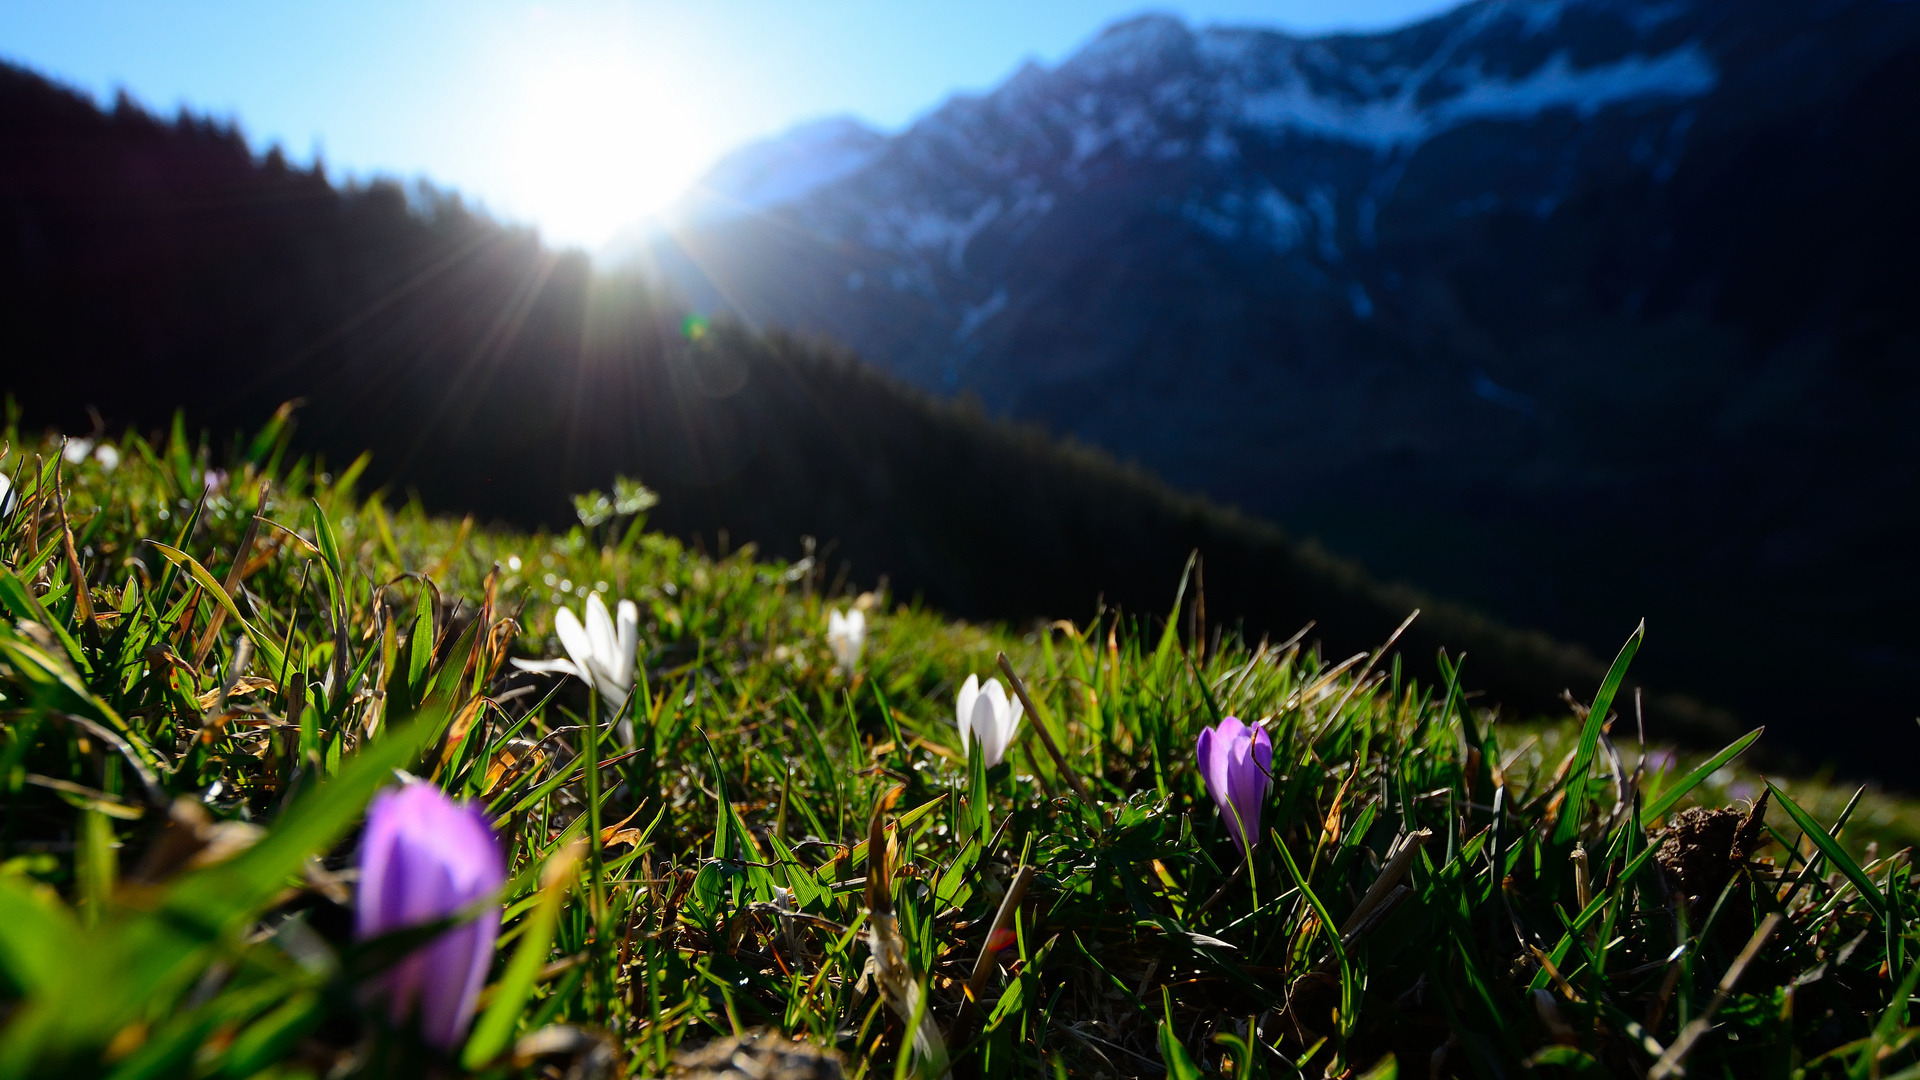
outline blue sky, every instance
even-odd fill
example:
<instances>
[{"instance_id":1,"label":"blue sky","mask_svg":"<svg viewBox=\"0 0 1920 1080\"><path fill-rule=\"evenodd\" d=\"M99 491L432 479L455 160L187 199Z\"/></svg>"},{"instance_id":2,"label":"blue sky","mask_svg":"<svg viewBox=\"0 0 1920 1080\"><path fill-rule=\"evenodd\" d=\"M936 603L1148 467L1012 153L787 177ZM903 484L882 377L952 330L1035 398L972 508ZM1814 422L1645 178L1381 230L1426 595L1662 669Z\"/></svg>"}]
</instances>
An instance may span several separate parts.
<instances>
[{"instance_id":1,"label":"blue sky","mask_svg":"<svg viewBox=\"0 0 1920 1080\"><path fill-rule=\"evenodd\" d=\"M237 120L257 147L279 142L299 162L319 152L333 176L424 176L475 199L502 217L535 224L555 242L592 246L663 204L729 148L813 117L848 112L886 130L900 128L956 91L989 88L1027 58L1056 63L1109 22L1143 10L1170 11L1194 22L1274 25L1301 32L1388 27L1453 6L1454 0L1217 0L1151 4L1104 0L938 0L911 4L858 0L411 0L137 2L133 0L0 0L0 54L104 98L123 87L144 104L168 113L181 106Z\"/></svg>"}]
</instances>

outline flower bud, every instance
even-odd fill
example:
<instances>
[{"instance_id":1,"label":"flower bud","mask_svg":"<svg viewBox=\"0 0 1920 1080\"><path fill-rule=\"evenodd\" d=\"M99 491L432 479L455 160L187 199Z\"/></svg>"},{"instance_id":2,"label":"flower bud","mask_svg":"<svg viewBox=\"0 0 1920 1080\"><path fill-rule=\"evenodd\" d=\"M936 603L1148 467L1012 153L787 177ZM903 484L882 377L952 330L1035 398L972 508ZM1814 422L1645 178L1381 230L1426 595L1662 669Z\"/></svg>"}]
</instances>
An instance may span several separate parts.
<instances>
[{"instance_id":1,"label":"flower bud","mask_svg":"<svg viewBox=\"0 0 1920 1080\"><path fill-rule=\"evenodd\" d=\"M477 808L457 804L432 784L416 783L376 796L370 808L360 856L360 876L356 906L356 933L361 940L448 918L499 890L506 879L503 855L484 816ZM442 1049L452 1049L465 1035L490 965L501 916L497 901L475 919L453 927L409 955L382 975L379 986L397 1025L417 1013L424 1038Z\"/></svg>"},{"instance_id":2,"label":"flower bud","mask_svg":"<svg viewBox=\"0 0 1920 1080\"><path fill-rule=\"evenodd\" d=\"M1271 784L1271 739L1263 728L1246 725L1230 715L1213 728L1202 729L1197 742L1198 763L1209 792L1237 845L1243 852L1259 842L1262 805Z\"/></svg>"}]
</instances>

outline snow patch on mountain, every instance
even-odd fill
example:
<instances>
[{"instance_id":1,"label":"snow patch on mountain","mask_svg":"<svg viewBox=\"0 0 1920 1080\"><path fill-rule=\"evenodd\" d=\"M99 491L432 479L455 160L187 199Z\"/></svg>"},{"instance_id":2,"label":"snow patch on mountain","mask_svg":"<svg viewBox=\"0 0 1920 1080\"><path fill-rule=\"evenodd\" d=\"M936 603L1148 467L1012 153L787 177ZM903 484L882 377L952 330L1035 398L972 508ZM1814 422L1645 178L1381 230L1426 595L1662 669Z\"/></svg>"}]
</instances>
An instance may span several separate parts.
<instances>
[{"instance_id":1,"label":"snow patch on mountain","mask_svg":"<svg viewBox=\"0 0 1920 1080\"><path fill-rule=\"evenodd\" d=\"M996 289L987 300L978 305L969 306L963 309L961 322L953 337L955 344L963 343L983 324L1006 308L1008 300L1007 289L1003 286Z\"/></svg>"},{"instance_id":2,"label":"snow patch on mountain","mask_svg":"<svg viewBox=\"0 0 1920 1080\"><path fill-rule=\"evenodd\" d=\"M979 326L1001 312L991 298L1015 251L1062 205L1166 179L1154 205L1212 241L1313 260L1336 281L1350 280L1379 246L1377 222L1422 144L1470 124L1524 124L1553 112L1586 122L1622 105L1638 112L1676 106L1686 115L1722 82L1712 23L1675 27L1701 0L1479 0L1422 23L1385 33L1306 38L1256 27L1191 27L1176 17L1150 14L1115 25L1057 66L1028 63L996 90L954 97L901 133L885 136L846 118L813 122L729 155L683 202L679 216L632 248L687 249L684 236L714 225L806 246L863 305L883 288L937 300L957 349L980 346ZM1560 174L1522 169L1484 193L1449 192L1445 210L1479 215L1504 205L1549 214L1564 194ZM1686 146L1684 118L1664 137L1650 124L1632 160L1662 181ZM1367 319L1389 294L1357 286L1345 297L1356 316ZM706 274L690 256L666 261L690 281Z\"/></svg>"},{"instance_id":3,"label":"snow patch on mountain","mask_svg":"<svg viewBox=\"0 0 1920 1080\"><path fill-rule=\"evenodd\" d=\"M1265 239L1276 251L1285 252L1299 245L1304 234L1304 216L1300 208L1279 191L1270 186L1259 193L1254 202Z\"/></svg>"},{"instance_id":4,"label":"snow patch on mountain","mask_svg":"<svg viewBox=\"0 0 1920 1080\"><path fill-rule=\"evenodd\" d=\"M1586 68L1575 68L1566 50L1558 51L1527 75L1514 79L1488 75L1471 66L1454 70L1452 82L1458 89L1453 95L1431 102L1422 101L1426 80L1409 80L1397 94L1387 99L1355 101L1317 90L1307 79L1298 75L1279 87L1248 94L1238 102L1237 119L1250 126L1274 132L1291 130L1385 150L1415 146L1449 130L1477 120L1525 120L1555 109L1570 108L1584 118L1614 104L1640 99L1697 97L1713 90L1719 75L1709 55L1693 42L1656 56L1634 55Z\"/></svg>"},{"instance_id":5,"label":"snow patch on mountain","mask_svg":"<svg viewBox=\"0 0 1920 1080\"><path fill-rule=\"evenodd\" d=\"M1285 253L1301 246L1311 221L1307 211L1271 185L1265 185L1254 191L1227 190L1212 200L1191 199L1180 207L1180 215L1202 231L1222 242L1231 242L1246 238L1259 242L1277 253Z\"/></svg>"},{"instance_id":6,"label":"snow patch on mountain","mask_svg":"<svg viewBox=\"0 0 1920 1080\"><path fill-rule=\"evenodd\" d=\"M931 209L884 206L875 208L866 215L863 243L872 249L903 255L911 255L930 251L944 255L949 269L956 273L963 270L966 247L980 232L1001 215L1005 207L1000 197L994 196L986 199L962 216Z\"/></svg>"}]
</instances>

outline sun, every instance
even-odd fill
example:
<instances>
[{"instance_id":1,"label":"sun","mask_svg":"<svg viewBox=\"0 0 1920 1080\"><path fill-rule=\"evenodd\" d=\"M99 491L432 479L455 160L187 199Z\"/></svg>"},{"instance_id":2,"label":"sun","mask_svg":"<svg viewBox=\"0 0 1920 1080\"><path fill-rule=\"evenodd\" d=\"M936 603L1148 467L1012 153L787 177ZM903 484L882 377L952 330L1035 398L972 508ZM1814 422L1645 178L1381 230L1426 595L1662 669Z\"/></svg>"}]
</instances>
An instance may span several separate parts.
<instances>
[{"instance_id":1,"label":"sun","mask_svg":"<svg viewBox=\"0 0 1920 1080\"><path fill-rule=\"evenodd\" d=\"M688 186L715 152L697 95L667 71L622 53L581 51L562 57L549 56L519 72L514 100L495 149L500 155L506 208L514 216L536 221L549 241L593 249L617 231L665 205Z\"/></svg>"}]
</instances>

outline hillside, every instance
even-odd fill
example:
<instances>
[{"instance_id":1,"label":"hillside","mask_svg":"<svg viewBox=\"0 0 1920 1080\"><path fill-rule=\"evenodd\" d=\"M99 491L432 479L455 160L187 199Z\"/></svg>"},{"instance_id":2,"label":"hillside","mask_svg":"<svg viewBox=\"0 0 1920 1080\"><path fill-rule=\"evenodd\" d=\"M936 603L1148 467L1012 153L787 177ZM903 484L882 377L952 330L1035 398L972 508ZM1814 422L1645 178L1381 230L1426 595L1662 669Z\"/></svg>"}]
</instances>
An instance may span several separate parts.
<instances>
[{"instance_id":1,"label":"hillside","mask_svg":"<svg viewBox=\"0 0 1920 1080\"><path fill-rule=\"evenodd\" d=\"M1569 719L1517 726L1478 706L1463 672L1435 685L1409 679L1392 647L1349 665L1302 644L1188 639L1145 618L1096 617L1020 633L957 623L886 595L833 592L820 568L735 554L710 559L648 528L640 491L564 530L517 532L391 505L293 453L281 420L223 452L176 435L81 445L3 432L0 566L0 1074L19 1079L539 1078L806 1076L1124 1077L1605 1075L1898 1076L1920 1067L1906 1006L1919 973L1909 863L1920 805L1752 771L1758 730L1714 752L1680 752L1630 735L1618 693L1639 636ZM592 671L592 688L553 661Z\"/></svg>"},{"instance_id":2,"label":"hillside","mask_svg":"<svg viewBox=\"0 0 1920 1080\"><path fill-rule=\"evenodd\" d=\"M896 591L962 617L1015 620L1085 618L1102 602L1140 613L1161 611L1191 552L1203 553L1204 625L1284 638L1315 619L1314 639L1343 655L1376 645L1416 606L1426 611L1404 639L1416 670L1428 671L1439 647L1471 654L1478 685L1520 711L1556 710L1561 692L1598 681L1593 657L1406 590L1384 588L1348 564L1084 450L929 399L825 346L721 324L691 341L679 313L631 278L591 276L582 257L545 251L531 234L500 227L443 196L386 185L339 191L319 176L251 158L238 134L186 117L167 124L124 102L110 114L18 70L0 73L0 254L0 314L12 328L4 389L25 406L25 421L84 434L90 405L109 423L161 428L184 406L195 430L240 431L297 397L298 444L343 462L370 451L369 481L419 495L429 507L520 523L568 521L566 492L606 487L617 472L640 476L664 495L654 522L713 551L754 541L765 554L798 559L810 535L824 566L869 586L885 575ZM1711 741L1731 730L1727 717L1683 699L1686 682L1655 685L1649 720L1660 731Z\"/></svg>"},{"instance_id":3,"label":"hillside","mask_svg":"<svg viewBox=\"0 0 1920 1080\"><path fill-rule=\"evenodd\" d=\"M1852 743L1912 745L1920 671L1920 571L1906 554L1920 515L1920 452L1906 434L1920 398L1920 336L1911 309L1920 226L1906 182L1920 161L1920 7L1882 0L1762 4L1725 0L1485 0L1395 31L1310 37L1148 16L1114 26L1056 66L1030 65L987 93L953 99L896 135L807 132L750 149L747 158L819 163L777 203L723 165L686 211L624 253L701 308L837 340L911 384L1076 438L1356 559L1376 576L1408 582L1602 653L1638 617L1669 647L1644 670L1759 718L1848 730Z\"/></svg>"}]
</instances>

